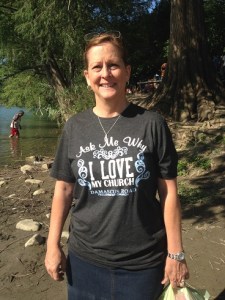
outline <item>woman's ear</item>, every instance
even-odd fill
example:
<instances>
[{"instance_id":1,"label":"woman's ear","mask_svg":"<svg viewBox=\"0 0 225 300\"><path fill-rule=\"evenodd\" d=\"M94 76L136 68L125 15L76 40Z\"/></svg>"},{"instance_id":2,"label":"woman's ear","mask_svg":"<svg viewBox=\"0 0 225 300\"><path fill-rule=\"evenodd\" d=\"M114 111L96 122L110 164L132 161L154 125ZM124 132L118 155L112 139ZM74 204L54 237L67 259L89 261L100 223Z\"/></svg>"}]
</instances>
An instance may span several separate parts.
<instances>
[{"instance_id":1,"label":"woman's ear","mask_svg":"<svg viewBox=\"0 0 225 300\"><path fill-rule=\"evenodd\" d=\"M128 82L130 78L131 72L131 67L132 66L128 65L126 67L127 76L127 80L126 81Z\"/></svg>"},{"instance_id":2,"label":"woman's ear","mask_svg":"<svg viewBox=\"0 0 225 300\"><path fill-rule=\"evenodd\" d=\"M84 70L84 74L88 87L90 85L89 76L88 75L88 71L86 70Z\"/></svg>"}]
</instances>

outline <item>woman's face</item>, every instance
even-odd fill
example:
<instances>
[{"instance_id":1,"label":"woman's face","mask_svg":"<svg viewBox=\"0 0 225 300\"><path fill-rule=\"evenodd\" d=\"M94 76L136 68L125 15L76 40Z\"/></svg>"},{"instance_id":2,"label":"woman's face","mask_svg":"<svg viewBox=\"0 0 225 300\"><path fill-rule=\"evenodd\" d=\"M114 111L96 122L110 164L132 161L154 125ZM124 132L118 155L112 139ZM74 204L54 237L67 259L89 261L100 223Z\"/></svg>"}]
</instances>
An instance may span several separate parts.
<instances>
[{"instance_id":1,"label":"woman's face","mask_svg":"<svg viewBox=\"0 0 225 300\"><path fill-rule=\"evenodd\" d=\"M129 81L130 75L130 66L125 66L121 56L120 52L117 47L108 42L90 48L87 54L88 64L88 69L83 72L86 78L87 84L91 86L92 89L95 94L96 101L102 99L106 100L115 99L120 99L122 95L124 99L126 82Z\"/></svg>"}]
</instances>

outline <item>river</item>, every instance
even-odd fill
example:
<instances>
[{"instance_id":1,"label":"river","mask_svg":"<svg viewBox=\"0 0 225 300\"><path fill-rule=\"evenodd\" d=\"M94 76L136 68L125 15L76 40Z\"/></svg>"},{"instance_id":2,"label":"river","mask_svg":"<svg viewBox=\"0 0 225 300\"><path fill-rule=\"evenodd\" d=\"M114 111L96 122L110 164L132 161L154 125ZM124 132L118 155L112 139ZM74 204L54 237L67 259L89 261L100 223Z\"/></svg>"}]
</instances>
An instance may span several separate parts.
<instances>
[{"instance_id":1,"label":"river","mask_svg":"<svg viewBox=\"0 0 225 300\"><path fill-rule=\"evenodd\" d=\"M61 130L57 126L56 122L52 121L45 117L40 116L30 111L23 109L25 113L21 120L21 124L22 128L20 131L20 139L13 138L9 138L10 130L10 125L13 115L20 109L16 107L8 108L10 109L0 106L0 167L4 165L18 165L24 163L26 157L35 155L40 156L44 156L53 157L55 153L59 136L60 136Z\"/></svg>"}]
</instances>

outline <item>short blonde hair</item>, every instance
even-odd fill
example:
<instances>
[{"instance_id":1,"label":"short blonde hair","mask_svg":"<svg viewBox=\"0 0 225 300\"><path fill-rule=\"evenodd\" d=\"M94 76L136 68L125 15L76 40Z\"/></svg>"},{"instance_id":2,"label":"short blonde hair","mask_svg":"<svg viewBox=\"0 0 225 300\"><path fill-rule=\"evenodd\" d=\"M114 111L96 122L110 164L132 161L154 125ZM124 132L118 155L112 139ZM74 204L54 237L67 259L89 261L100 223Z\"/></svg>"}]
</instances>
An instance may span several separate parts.
<instances>
[{"instance_id":1,"label":"short blonde hair","mask_svg":"<svg viewBox=\"0 0 225 300\"><path fill-rule=\"evenodd\" d=\"M85 48L84 57L84 64L86 69L88 66L88 57L87 59L88 52L92 47L104 44L105 43L110 43L114 46L117 47L121 55L121 57L123 61L126 66L129 65L127 55L127 51L125 47L121 35L120 37L116 37L114 34L108 33L107 32L105 33L97 34L90 39L87 43Z\"/></svg>"}]
</instances>

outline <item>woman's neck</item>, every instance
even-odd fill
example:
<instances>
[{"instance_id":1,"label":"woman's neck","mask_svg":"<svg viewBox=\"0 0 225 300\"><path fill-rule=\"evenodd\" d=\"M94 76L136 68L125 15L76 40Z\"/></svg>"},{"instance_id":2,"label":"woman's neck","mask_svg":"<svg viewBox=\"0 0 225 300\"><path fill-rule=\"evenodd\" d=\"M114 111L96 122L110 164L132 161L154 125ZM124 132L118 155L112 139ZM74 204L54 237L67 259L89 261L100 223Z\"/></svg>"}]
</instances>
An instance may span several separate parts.
<instances>
[{"instance_id":1,"label":"woman's neck","mask_svg":"<svg viewBox=\"0 0 225 300\"><path fill-rule=\"evenodd\" d=\"M105 118L110 118L115 117L122 113L125 110L129 103L126 98L122 101L116 102L109 100L108 100L104 102L100 102L100 103L96 101L96 105L93 109L93 111L97 116Z\"/></svg>"}]
</instances>

